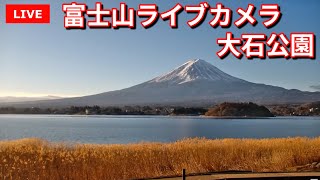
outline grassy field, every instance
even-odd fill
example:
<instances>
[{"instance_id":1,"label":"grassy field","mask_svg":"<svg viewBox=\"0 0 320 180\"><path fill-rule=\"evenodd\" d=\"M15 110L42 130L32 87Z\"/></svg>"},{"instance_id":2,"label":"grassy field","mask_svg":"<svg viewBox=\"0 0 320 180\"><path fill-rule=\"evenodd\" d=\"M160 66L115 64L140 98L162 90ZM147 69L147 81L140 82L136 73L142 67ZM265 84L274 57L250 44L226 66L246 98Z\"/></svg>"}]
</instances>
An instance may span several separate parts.
<instances>
[{"instance_id":1,"label":"grassy field","mask_svg":"<svg viewBox=\"0 0 320 180\"><path fill-rule=\"evenodd\" d=\"M0 142L0 179L94 179L98 180L105 179L127 179L153 177L173 175L180 175L183 168L191 173L221 171L232 170L244 170L258 172L283 171L294 171L294 167L314 162L320 162L320 138L309 139L307 138L285 138L283 139L265 139L261 140L245 139L226 139L218 140L196 139L188 139L172 143L165 144L159 143L146 143L127 145L110 145L62 144L50 143L43 140L35 139L25 139L13 141L4 141Z\"/></svg>"}]
</instances>

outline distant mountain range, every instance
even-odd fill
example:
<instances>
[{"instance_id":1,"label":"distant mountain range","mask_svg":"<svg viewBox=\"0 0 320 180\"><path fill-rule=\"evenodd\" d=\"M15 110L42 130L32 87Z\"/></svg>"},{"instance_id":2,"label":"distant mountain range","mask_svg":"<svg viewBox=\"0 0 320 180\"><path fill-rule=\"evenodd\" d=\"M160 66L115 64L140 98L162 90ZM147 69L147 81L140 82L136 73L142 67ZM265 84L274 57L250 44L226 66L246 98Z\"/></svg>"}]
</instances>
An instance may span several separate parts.
<instances>
[{"instance_id":1,"label":"distant mountain range","mask_svg":"<svg viewBox=\"0 0 320 180\"><path fill-rule=\"evenodd\" d=\"M60 99L63 97L53 96L47 95L49 96L35 97L16 97L12 96L0 97L0 103L6 103L19 102L23 102L34 101L47 100Z\"/></svg>"},{"instance_id":2,"label":"distant mountain range","mask_svg":"<svg viewBox=\"0 0 320 180\"><path fill-rule=\"evenodd\" d=\"M53 100L48 100L32 102L16 103L11 103L11 105L18 106L58 107L69 106L83 106L88 105L111 106L134 105L173 105L196 106L204 106L227 101L230 102L253 102L263 104L305 103L307 102L320 101L320 92L306 92L298 90L290 90L280 87L249 82L232 76L220 70L211 64L203 60L198 59L189 61L168 73L155 78L149 81L125 89L88 96Z\"/></svg>"}]
</instances>

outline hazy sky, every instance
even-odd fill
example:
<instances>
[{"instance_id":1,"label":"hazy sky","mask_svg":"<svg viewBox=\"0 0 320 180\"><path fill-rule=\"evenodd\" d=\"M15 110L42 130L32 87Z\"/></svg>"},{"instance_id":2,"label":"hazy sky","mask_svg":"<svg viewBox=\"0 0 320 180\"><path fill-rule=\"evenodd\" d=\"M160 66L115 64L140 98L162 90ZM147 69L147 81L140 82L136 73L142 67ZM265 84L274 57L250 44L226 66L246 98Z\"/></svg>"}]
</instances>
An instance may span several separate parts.
<instances>
[{"instance_id":1,"label":"hazy sky","mask_svg":"<svg viewBox=\"0 0 320 180\"><path fill-rule=\"evenodd\" d=\"M257 8L255 15L259 23L254 29L250 23L241 29L233 26L229 29L213 28L207 23L214 17L209 13L204 23L196 29L191 29L185 24L188 20L193 19L194 15L188 15L183 11L179 16L179 29L171 29L168 21L159 20L156 25L147 30L140 26L141 19L137 17L137 30L132 30L124 28L117 30L107 29L65 30L63 25L64 15L61 9L62 4L73 1L52 0L1 0L0 6L0 96L31 96L50 95L71 96L86 95L124 88L140 83L171 70L190 59L199 58L206 60L227 73L240 78L250 81L309 91L314 90L309 86L320 87L320 70L319 59L313 60L290 60L280 59L262 60L258 59L250 60L243 59L239 60L230 55L223 60L219 59L215 53L221 49L216 43L216 39L224 37L227 31L232 31L237 38L243 33L265 33L269 36L271 32L284 32L288 37L293 32L313 32L318 36L316 41L319 45L320 25L319 20L320 14L319 10L320 0L282 0L278 1L246 0L219 0L226 6L233 10L233 23L239 16L235 10L239 7L245 9L249 3L255 4ZM5 24L5 7L6 3L51 3L51 25L13 25ZM283 15L281 21L274 27L268 30L262 25L262 20L258 14L261 3L279 3ZM170 9L178 2L184 5L191 4L197 4L203 1L179 0L158 1L147 0L143 1L127 0L128 6L137 9L139 3L157 3L160 12ZM119 7L120 1L101 1L105 8ZM93 8L96 1L76 1L79 2L87 2L88 8ZM212 7L219 1L208 1ZM319 47L316 54L320 54Z\"/></svg>"}]
</instances>

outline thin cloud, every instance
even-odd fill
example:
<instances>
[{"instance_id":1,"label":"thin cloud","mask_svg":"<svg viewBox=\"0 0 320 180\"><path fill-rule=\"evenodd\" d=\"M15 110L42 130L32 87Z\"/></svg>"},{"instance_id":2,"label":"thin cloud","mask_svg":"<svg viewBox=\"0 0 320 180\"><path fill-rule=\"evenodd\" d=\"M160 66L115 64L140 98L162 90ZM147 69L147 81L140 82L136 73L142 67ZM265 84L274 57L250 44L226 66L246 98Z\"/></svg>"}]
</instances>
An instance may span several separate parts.
<instances>
[{"instance_id":1,"label":"thin cloud","mask_svg":"<svg viewBox=\"0 0 320 180\"><path fill-rule=\"evenodd\" d=\"M320 85L314 85L310 86L310 88L317 90L320 90Z\"/></svg>"}]
</instances>

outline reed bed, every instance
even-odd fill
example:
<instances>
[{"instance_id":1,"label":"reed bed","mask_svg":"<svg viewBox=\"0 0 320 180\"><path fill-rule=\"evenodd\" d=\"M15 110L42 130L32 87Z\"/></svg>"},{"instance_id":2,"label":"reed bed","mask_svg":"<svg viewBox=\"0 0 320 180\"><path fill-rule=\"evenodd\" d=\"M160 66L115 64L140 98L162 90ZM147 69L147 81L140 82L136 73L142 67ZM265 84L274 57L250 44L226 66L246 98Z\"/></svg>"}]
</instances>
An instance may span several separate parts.
<instances>
[{"instance_id":1,"label":"reed bed","mask_svg":"<svg viewBox=\"0 0 320 180\"><path fill-rule=\"evenodd\" d=\"M266 172L295 171L294 167L314 162L320 162L320 138L292 138L270 139L218 139L214 140L197 138L195 139L186 139L172 143L144 143L124 145L105 145L83 144L52 143L39 139L24 139L12 141L0 141L0 175L1 179L68 179L76 180L87 179L93 180L112 179L118 180L123 179L133 179L180 175L183 168L187 169L188 173L197 173L236 170L243 171Z\"/></svg>"}]
</instances>

